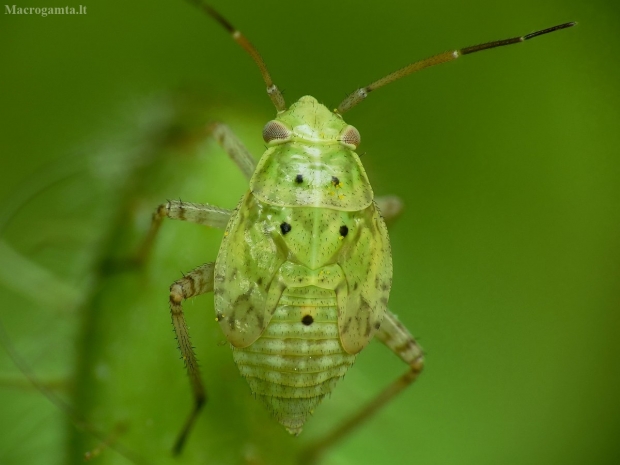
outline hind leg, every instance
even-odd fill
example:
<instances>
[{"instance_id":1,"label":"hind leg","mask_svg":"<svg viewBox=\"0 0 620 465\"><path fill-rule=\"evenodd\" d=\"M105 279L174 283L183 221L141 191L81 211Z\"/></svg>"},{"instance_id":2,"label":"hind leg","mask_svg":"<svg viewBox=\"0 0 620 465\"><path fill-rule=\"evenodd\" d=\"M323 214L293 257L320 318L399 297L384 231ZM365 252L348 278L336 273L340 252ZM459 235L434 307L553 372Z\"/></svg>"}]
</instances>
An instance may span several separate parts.
<instances>
[{"instance_id":1,"label":"hind leg","mask_svg":"<svg viewBox=\"0 0 620 465\"><path fill-rule=\"evenodd\" d=\"M192 389L194 400L194 405L174 445L173 452L176 456L180 453L196 418L207 397L200 375L200 371L192 345L182 306L183 301L196 296L213 291L214 281L214 263L208 263L197 268L170 286L170 308L172 321L180 352L186 367Z\"/></svg>"},{"instance_id":2,"label":"hind leg","mask_svg":"<svg viewBox=\"0 0 620 465\"><path fill-rule=\"evenodd\" d=\"M394 314L387 311L380 328L375 337L381 341L405 363L409 366L408 371L393 382L361 410L352 416L328 435L313 444L302 452L300 456L300 463L307 464L315 463L325 451L351 432L361 424L365 422L397 395L416 380L424 366L424 355L422 350L408 330L398 320Z\"/></svg>"}]
</instances>

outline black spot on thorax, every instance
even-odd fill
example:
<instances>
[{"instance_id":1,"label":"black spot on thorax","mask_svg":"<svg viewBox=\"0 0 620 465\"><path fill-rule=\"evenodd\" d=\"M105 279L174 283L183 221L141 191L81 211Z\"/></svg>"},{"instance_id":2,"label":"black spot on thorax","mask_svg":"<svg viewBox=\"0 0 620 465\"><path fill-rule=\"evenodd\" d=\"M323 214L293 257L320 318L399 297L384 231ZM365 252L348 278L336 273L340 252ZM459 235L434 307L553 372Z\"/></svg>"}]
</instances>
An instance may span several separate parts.
<instances>
[{"instance_id":1,"label":"black spot on thorax","mask_svg":"<svg viewBox=\"0 0 620 465\"><path fill-rule=\"evenodd\" d=\"M314 321L313 317L311 315L307 314L301 320L303 324L307 326L311 325Z\"/></svg>"}]
</instances>

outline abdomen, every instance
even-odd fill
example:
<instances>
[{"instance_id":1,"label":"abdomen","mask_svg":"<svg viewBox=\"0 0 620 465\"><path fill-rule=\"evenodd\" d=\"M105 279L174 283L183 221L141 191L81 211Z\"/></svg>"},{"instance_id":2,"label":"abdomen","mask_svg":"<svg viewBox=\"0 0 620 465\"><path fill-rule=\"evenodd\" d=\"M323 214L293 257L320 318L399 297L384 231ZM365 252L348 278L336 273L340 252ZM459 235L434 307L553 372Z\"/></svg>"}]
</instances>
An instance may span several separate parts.
<instances>
[{"instance_id":1,"label":"abdomen","mask_svg":"<svg viewBox=\"0 0 620 465\"><path fill-rule=\"evenodd\" d=\"M355 356L346 353L340 343L337 318L338 314L335 291L312 286L298 288L289 288L284 291L270 322L261 336L250 346L243 348L233 348L233 356L242 374L247 380L252 390L267 406L280 423L284 425L291 434L299 434L308 415L334 387L354 362Z\"/></svg>"}]
</instances>

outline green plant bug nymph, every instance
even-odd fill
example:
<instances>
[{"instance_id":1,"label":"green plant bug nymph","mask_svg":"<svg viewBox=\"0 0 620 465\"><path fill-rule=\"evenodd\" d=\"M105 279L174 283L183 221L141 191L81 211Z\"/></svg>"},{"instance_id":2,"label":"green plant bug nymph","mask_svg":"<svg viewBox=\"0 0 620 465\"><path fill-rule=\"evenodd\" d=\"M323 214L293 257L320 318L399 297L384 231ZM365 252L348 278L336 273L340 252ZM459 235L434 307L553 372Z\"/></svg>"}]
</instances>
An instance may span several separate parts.
<instances>
[{"instance_id":1,"label":"green plant bug nymph","mask_svg":"<svg viewBox=\"0 0 620 465\"><path fill-rule=\"evenodd\" d=\"M350 94L333 112L310 96L304 96L288 107L282 94L273 81L259 53L245 37L210 6L198 0L191 1L225 28L258 65L277 115L262 129L267 148L258 163L224 123L210 123L208 130L249 180L249 188L233 211L208 205L170 201L157 208L150 233L140 255L143 260L164 217L225 229L217 260L198 267L170 287L170 303L173 325L194 392L194 407L173 449L180 452L206 396L181 306L184 300L209 292L214 292L215 317L232 349L234 360L253 393L291 434L299 435L308 417L354 363L357 354L376 336L410 368L372 402L310 450L309 456L317 456L332 442L369 417L417 378L424 366L423 351L405 327L387 308L392 281L392 258L385 218L398 214L398 208L388 208L394 199L376 197L356 150L362 140L359 131L344 120L342 115L357 105L373 91L414 72L476 52L520 42L574 25L567 23L522 36L450 51L410 64Z\"/></svg>"}]
</instances>

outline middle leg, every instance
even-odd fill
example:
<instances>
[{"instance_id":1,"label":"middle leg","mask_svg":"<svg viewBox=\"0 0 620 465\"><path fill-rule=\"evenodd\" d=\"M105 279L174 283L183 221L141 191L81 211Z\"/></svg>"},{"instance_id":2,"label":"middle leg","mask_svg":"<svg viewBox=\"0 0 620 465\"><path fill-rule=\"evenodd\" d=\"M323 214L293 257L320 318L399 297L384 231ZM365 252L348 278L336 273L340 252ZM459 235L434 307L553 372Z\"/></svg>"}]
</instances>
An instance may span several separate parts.
<instances>
[{"instance_id":1,"label":"middle leg","mask_svg":"<svg viewBox=\"0 0 620 465\"><path fill-rule=\"evenodd\" d=\"M178 201L170 201L159 206L154 213L150 229L140 247L133 261L136 264L141 265L147 260L162 222L165 217L187 221L211 227L224 229L233 211L205 204L200 204ZM226 124L219 122L211 122L206 127L206 136L212 136L237 166L246 178L250 179L256 167L256 160L242 142Z\"/></svg>"},{"instance_id":2,"label":"middle leg","mask_svg":"<svg viewBox=\"0 0 620 465\"><path fill-rule=\"evenodd\" d=\"M206 204L199 204L180 201L169 201L165 204L161 204L156 210L153 215L150 229L139 248L134 260L139 265L144 263L148 258L164 218L176 219L215 228L221 229L225 228L233 211Z\"/></svg>"}]
</instances>

